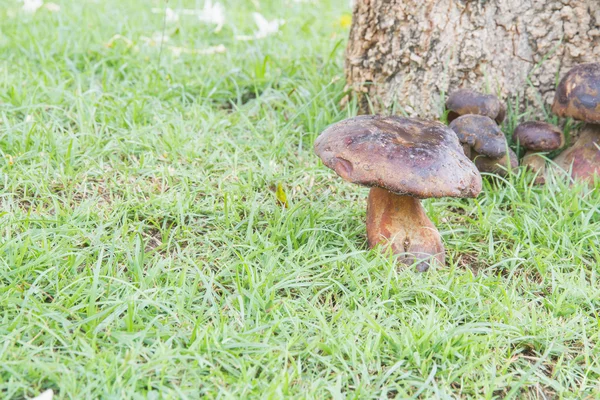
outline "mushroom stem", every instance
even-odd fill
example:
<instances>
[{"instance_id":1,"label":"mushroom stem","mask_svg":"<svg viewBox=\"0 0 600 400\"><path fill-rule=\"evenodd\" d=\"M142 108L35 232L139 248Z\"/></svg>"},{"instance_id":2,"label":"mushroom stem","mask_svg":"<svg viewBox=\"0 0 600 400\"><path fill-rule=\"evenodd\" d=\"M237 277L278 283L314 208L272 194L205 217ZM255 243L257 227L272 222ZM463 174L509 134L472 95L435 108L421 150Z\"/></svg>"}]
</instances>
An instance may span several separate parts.
<instances>
[{"instance_id":1,"label":"mushroom stem","mask_svg":"<svg viewBox=\"0 0 600 400\"><path fill-rule=\"evenodd\" d=\"M379 244L391 247L393 253L400 256L400 261L406 264L412 264L418 261L417 270L426 271L434 258L442 266L445 262L445 253L439 232L427 216L419 200L411 196L399 195L378 187L372 187L368 197L367 220L367 234L369 245L372 248Z\"/></svg>"},{"instance_id":2,"label":"mushroom stem","mask_svg":"<svg viewBox=\"0 0 600 400\"><path fill-rule=\"evenodd\" d=\"M522 165L526 167L530 171L537 175L537 176L534 182L536 184L545 184L546 159L541 156L539 152L530 150L525 153L522 160Z\"/></svg>"},{"instance_id":3,"label":"mushroom stem","mask_svg":"<svg viewBox=\"0 0 600 400\"><path fill-rule=\"evenodd\" d=\"M518 160L516 155L513 150L509 148L507 153L501 157L497 158L486 157L475 152L473 152L473 157L474 163L480 172L491 173L503 177L507 176L508 171L518 168Z\"/></svg>"},{"instance_id":4,"label":"mushroom stem","mask_svg":"<svg viewBox=\"0 0 600 400\"><path fill-rule=\"evenodd\" d=\"M595 175L600 175L600 125L592 124L586 124L574 145L563 152L553 160L559 168L567 172L572 168L571 176L576 180L592 183Z\"/></svg>"}]
</instances>

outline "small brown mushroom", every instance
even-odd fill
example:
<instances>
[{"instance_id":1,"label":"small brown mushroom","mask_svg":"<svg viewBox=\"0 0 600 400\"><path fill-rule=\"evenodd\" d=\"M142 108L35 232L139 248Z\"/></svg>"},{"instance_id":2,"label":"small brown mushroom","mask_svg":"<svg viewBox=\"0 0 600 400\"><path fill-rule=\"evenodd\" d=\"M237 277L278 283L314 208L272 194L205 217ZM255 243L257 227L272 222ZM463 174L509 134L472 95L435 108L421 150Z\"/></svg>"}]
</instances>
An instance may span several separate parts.
<instances>
[{"instance_id":1,"label":"small brown mushroom","mask_svg":"<svg viewBox=\"0 0 600 400\"><path fill-rule=\"evenodd\" d=\"M565 172L571 171L572 178L578 181L592 183L595 175L600 176L600 125L592 124L586 124L582 130L578 139L574 145L563 152L553 160L555 164Z\"/></svg>"},{"instance_id":2,"label":"small brown mushroom","mask_svg":"<svg viewBox=\"0 0 600 400\"><path fill-rule=\"evenodd\" d=\"M445 255L439 232L427 217L419 199L445 197L475 197L481 190L481 177L473 164L464 155L455 134L447 127L438 122L394 116L359 116L342 121L327 128L315 141L315 152L326 165L347 181L371 187L367 211L367 234L370 248L380 244L394 252L403 263L410 264L417 262L417 269L424 272L433 260L443 265L445 261Z\"/></svg>"},{"instance_id":3,"label":"small brown mushroom","mask_svg":"<svg viewBox=\"0 0 600 400\"><path fill-rule=\"evenodd\" d=\"M595 175L600 174L600 125L600 98L600 63L590 63L579 65L571 69L561 80L556 91L552 111L562 117L569 117L586 122L579 137L572 147L562 153L554 159L555 165L565 171L571 171L571 175L574 179L587 182L592 182Z\"/></svg>"},{"instance_id":4,"label":"small brown mushroom","mask_svg":"<svg viewBox=\"0 0 600 400\"><path fill-rule=\"evenodd\" d=\"M503 177L507 175L509 171L518 168L519 165L517 155L512 149L508 148L508 152L501 157L497 158L491 158L480 154L474 153L474 162L479 171L483 173L491 173Z\"/></svg>"},{"instance_id":5,"label":"small brown mushroom","mask_svg":"<svg viewBox=\"0 0 600 400\"><path fill-rule=\"evenodd\" d=\"M451 122L460 116L468 114L474 114L486 116L494 120L499 124L503 121L506 113L506 108L495 95L487 95L468 89L459 89L450 94L446 102L446 108L450 111L448 115L448 122Z\"/></svg>"},{"instance_id":6,"label":"small brown mushroom","mask_svg":"<svg viewBox=\"0 0 600 400\"><path fill-rule=\"evenodd\" d=\"M557 127L549 123L538 121L528 121L519 125L515 130L513 136L513 140L517 142L527 150L522 161L522 165L526 166L529 170L537 174L535 184L541 184L545 183L545 175L546 165L545 160L542 156L543 153L553 151L561 148L564 144L564 136L561 130Z\"/></svg>"},{"instance_id":7,"label":"small brown mushroom","mask_svg":"<svg viewBox=\"0 0 600 400\"><path fill-rule=\"evenodd\" d=\"M506 155L507 144L506 137L495 122L487 116L468 114L459 117L452 121L449 126L456 134L460 142L464 145L468 145L474 152L493 158L498 158Z\"/></svg>"}]
</instances>

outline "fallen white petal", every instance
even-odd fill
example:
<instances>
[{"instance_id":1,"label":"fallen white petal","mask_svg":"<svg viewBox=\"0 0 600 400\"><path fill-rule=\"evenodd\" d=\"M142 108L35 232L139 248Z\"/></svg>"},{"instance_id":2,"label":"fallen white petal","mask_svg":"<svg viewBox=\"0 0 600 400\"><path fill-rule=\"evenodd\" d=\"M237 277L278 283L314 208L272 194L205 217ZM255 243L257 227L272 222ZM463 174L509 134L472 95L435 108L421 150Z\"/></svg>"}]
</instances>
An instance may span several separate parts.
<instances>
[{"instance_id":1,"label":"fallen white petal","mask_svg":"<svg viewBox=\"0 0 600 400\"><path fill-rule=\"evenodd\" d=\"M213 4L211 0L206 0L204 7L202 11L198 12L198 17L201 22L209 23L217 25L214 32L219 32L222 28L225 22L225 8L221 3L217 3Z\"/></svg>"},{"instance_id":2,"label":"fallen white petal","mask_svg":"<svg viewBox=\"0 0 600 400\"><path fill-rule=\"evenodd\" d=\"M265 26L269 25L269 23L263 15L257 12L253 12L252 15L255 22L259 29L263 26Z\"/></svg>"},{"instance_id":3,"label":"fallen white petal","mask_svg":"<svg viewBox=\"0 0 600 400\"><path fill-rule=\"evenodd\" d=\"M43 0L23 0L23 4L24 3L22 7L23 11L30 13L35 13L37 10L43 6Z\"/></svg>"},{"instance_id":4,"label":"fallen white petal","mask_svg":"<svg viewBox=\"0 0 600 400\"><path fill-rule=\"evenodd\" d=\"M166 14L165 16L166 22L171 23L176 22L179 20L179 16L177 12L176 12L170 8L166 8L165 12Z\"/></svg>"},{"instance_id":5,"label":"fallen white petal","mask_svg":"<svg viewBox=\"0 0 600 400\"><path fill-rule=\"evenodd\" d=\"M286 22L281 19L276 19L272 21L267 21L261 14L254 12L253 16L257 25L259 29L255 36L261 38L278 32L280 27Z\"/></svg>"},{"instance_id":6,"label":"fallen white petal","mask_svg":"<svg viewBox=\"0 0 600 400\"><path fill-rule=\"evenodd\" d=\"M252 14L258 29L252 36L242 35L236 36L236 40L251 40L264 38L270 35L277 33L279 29L285 22L283 19L277 19L270 21L266 20L266 18L259 13L255 12Z\"/></svg>"},{"instance_id":7,"label":"fallen white petal","mask_svg":"<svg viewBox=\"0 0 600 400\"><path fill-rule=\"evenodd\" d=\"M31 400L52 400L53 398L54 393L52 389L48 389L33 399Z\"/></svg>"}]
</instances>

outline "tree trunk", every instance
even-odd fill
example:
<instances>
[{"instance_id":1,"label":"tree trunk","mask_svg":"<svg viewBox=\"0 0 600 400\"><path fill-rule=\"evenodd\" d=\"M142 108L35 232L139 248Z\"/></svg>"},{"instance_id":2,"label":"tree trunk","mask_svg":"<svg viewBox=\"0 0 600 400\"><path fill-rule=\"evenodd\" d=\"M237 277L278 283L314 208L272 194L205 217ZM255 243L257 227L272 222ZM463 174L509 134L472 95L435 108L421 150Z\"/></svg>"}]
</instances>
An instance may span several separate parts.
<instances>
[{"instance_id":1,"label":"tree trunk","mask_svg":"<svg viewBox=\"0 0 600 400\"><path fill-rule=\"evenodd\" d=\"M359 95L360 111L367 114L371 103L376 111L384 111L396 104L409 114L425 117L440 116L443 109L444 95L455 89L464 87L497 94L506 99L515 99L518 94L520 102L528 101L538 108L551 103L557 81L572 65L600 60L600 0L357 0L354 7L353 20L347 51L346 74L349 87Z\"/></svg>"}]
</instances>

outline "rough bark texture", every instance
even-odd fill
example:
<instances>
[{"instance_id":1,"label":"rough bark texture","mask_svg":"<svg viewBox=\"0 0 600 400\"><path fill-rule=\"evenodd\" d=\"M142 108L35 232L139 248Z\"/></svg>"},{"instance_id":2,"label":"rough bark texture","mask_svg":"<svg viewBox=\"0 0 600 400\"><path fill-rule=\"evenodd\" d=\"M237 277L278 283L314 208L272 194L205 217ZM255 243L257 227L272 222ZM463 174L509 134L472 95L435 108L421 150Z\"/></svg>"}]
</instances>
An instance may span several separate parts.
<instances>
[{"instance_id":1,"label":"rough bark texture","mask_svg":"<svg viewBox=\"0 0 600 400\"><path fill-rule=\"evenodd\" d=\"M401 262L409 265L418 261L417 270L426 271L433 260L441 265L445 264L445 253L439 232L427 216L419 200L409 196L398 195L381 188L372 187L369 194L367 213L367 236L371 249L380 243L384 248L391 247L393 253L399 256Z\"/></svg>"},{"instance_id":2,"label":"rough bark texture","mask_svg":"<svg viewBox=\"0 0 600 400\"><path fill-rule=\"evenodd\" d=\"M558 76L562 77L572 65L600 60L600 0L357 0L354 8L353 21L347 50L346 73L349 86L356 92L361 93L359 103L362 112L369 112L369 101L373 104L375 111L383 111L395 102L411 115L426 117L439 116L443 108L442 94L458 88L471 88L500 95L504 99L518 95L540 107L540 98L546 106L551 103Z\"/></svg>"}]
</instances>

